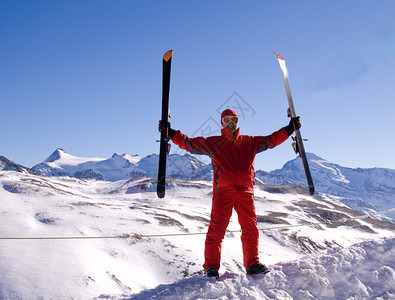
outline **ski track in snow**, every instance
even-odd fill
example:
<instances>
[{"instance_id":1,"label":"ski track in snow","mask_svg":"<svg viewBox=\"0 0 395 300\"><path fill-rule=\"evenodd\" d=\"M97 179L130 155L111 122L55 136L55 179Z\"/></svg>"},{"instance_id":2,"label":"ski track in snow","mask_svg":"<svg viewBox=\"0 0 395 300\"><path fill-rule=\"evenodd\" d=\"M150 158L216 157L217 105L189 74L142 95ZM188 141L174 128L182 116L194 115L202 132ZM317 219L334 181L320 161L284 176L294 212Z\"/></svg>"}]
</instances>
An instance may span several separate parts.
<instances>
[{"instance_id":1,"label":"ski track in snow","mask_svg":"<svg viewBox=\"0 0 395 300\"><path fill-rule=\"evenodd\" d=\"M151 290L147 290L131 296L101 296L95 299L139 300L151 299L297 299L395 299L395 238L389 238L378 241L371 241L358 244L348 248L330 250L326 254L307 256L297 261L276 264L271 266L272 270L269 274L250 276L226 272L220 276L218 280L197 275L189 278L183 279L171 284L161 285Z\"/></svg>"}]
</instances>

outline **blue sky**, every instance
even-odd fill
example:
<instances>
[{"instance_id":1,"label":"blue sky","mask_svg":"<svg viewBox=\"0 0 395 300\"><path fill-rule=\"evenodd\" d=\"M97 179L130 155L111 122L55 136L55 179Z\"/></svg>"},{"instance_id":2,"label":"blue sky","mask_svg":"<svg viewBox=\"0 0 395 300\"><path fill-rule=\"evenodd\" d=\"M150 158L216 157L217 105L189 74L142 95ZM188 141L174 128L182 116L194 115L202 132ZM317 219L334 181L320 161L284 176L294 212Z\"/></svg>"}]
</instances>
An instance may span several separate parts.
<instances>
[{"instance_id":1,"label":"blue sky","mask_svg":"<svg viewBox=\"0 0 395 300\"><path fill-rule=\"evenodd\" d=\"M286 114L287 102L280 69L272 50L279 51L286 60L297 113L301 116L303 137L308 139L305 149L331 161L349 167L378 167L395 168L393 123L395 107L394 80L392 73L395 68L395 1L356 1L0 1L0 98L1 104L0 133L0 154L20 164L31 166L41 162L58 147L73 155L84 157L110 157L114 152L147 155L159 152L157 122L160 117L162 56L169 49L174 49L170 96L173 127L195 137L203 132L215 133L220 109L226 106L245 108L240 124L242 134L267 135L288 123ZM285 162L295 157L289 140L275 149L259 154L256 159L256 169L271 170L282 167ZM174 145L173 152L180 153Z\"/></svg>"}]
</instances>

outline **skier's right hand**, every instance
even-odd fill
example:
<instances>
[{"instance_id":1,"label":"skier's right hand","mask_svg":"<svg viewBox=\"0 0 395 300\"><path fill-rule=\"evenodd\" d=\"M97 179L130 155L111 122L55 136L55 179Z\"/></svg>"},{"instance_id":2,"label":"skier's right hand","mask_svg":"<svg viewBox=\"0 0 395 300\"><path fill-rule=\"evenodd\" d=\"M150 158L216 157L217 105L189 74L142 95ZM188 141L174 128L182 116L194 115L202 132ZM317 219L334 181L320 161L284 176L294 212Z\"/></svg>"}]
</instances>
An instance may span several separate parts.
<instances>
[{"instance_id":1,"label":"skier's right hand","mask_svg":"<svg viewBox=\"0 0 395 300\"><path fill-rule=\"evenodd\" d=\"M165 130L166 128L166 122L165 122L161 120L160 120L158 125L158 129L160 133L161 132ZM170 123L167 123L169 127L170 127Z\"/></svg>"},{"instance_id":2,"label":"skier's right hand","mask_svg":"<svg viewBox=\"0 0 395 300\"><path fill-rule=\"evenodd\" d=\"M161 132L165 130L167 125L168 131L168 135L170 138L170 139L175 135L176 131L177 130L172 129L171 126L170 122L165 122L161 120L159 122L158 128L159 132Z\"/></svg>"}]
</instances>

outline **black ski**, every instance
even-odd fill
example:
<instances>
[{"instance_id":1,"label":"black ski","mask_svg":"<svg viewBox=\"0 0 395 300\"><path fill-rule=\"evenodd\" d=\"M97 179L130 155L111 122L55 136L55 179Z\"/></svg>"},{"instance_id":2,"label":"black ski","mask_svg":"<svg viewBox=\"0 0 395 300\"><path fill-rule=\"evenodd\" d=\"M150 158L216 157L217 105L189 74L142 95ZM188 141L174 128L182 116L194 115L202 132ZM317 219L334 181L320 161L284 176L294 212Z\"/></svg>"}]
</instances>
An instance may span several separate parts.
<instances>
[{"instance_id":1,"label":"black ski","mask_svg":"<svg viewBox=\"0 0 395 300\"><path fill-rule=\"evenodd\" d=\"M170 84L171 62L173 50L169 50L164 54L163 59L163 72L162 95L162 110L161 121L167 125L169 121L169 98ZM157 194L159 198L163 198L165 195L166 173L166 163L167 155L169 151L168 136L168 125L161 133L160 144L159 164L158 171Z\"/></svg>"},{"instance_id":2,"label":"black ski","mask_svg":"<svg viewBox=\"0 0 395 300\"><path fill-rule=\"evenodd\" d=\"M299 129L295 130L296 138L295 137L296 143L294 147L295 152L299 154L302 160L306 176L307 182L309 189L310 195L313 195L315 191L314 185L310 170L303 143L303 140ZM274 52L278 59L281 69L283 73L283 79L288 100L289 108L289 116L292 118L297 116L294 105L290 87L288 76L288 72L286 66L285 61L281 54Z\"/></svg>"}]
</instances>

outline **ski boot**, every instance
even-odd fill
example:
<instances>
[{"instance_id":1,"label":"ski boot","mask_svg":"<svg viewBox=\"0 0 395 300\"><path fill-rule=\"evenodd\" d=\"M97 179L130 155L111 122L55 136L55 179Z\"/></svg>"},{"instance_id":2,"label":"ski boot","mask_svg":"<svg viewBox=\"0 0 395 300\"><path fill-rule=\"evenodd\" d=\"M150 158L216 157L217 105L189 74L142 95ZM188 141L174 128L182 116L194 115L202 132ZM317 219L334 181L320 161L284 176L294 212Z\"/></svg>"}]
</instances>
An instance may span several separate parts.
<instances>
[{"instance_id":1,"label":"ski boot","mask_svg":"<svg viewBox=\"0 0 395 300\"><path fill-rule=\"evenodd\" d=\"M206 276L211 277L219 278L219 275L218 270L210 268L211 269L207 269L205 272Z\"/></svg>"},{"instance_id":2,"label":"ski boot","mask_svg":"<svg viewBox=\"0 0 395 300\"><path fill-rule=\"evenodd\" d=\"M270 269L265 266L265 265L258 261L258 262L251 266L246 268L246 271L248 275L261 274L265 274L271 271L270 270Z\"/></svg>"}]
</instances>

